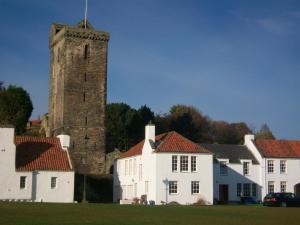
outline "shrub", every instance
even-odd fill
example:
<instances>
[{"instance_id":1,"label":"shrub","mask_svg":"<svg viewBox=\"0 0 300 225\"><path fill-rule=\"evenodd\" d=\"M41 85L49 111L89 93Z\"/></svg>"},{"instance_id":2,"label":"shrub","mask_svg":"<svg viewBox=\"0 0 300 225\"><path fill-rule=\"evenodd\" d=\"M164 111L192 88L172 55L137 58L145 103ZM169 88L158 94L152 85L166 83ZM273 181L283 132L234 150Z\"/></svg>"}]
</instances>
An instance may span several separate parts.
<instances>
[{"instance_id":1,"label":"shrub","mask_svg":"<svg viewBox=\"0 0 300 225\"><path fill-rule=\"evenodd\" d=\"M181 205L179 203L175 201L170 201L172 202L167 203L167 205Z\"/></svg>"},{"instance_id":2,"label":"shrub","mask_svg":"<svg viewBox=\"0 0 300 225\"><path fill-rule=\"evenodd\" d=\"M133 199L133 204L139 204L140 203L140 199L136 197L134 198Z\"/></svg>"},{"instance_id":3,"label":"shrub","mask_svg":"<svg viewBox=\"0 0 300 225\"><path fill-rule=\"evenodd\" d=\"M147 200L147 195L142 195L140 201L141 204L146 205L148 203Z\"/></svg>"},{"instance_id":4,"label":"shrub","mask_svg":"<svg viewBox=\"0 0 300 225\"><path fill-rule=\"evenodd\" d=\"M207 204L206 200L202 198L198 198L196 202L192 204L196 206L206 205Z\"/></svg>"}]
</instances>

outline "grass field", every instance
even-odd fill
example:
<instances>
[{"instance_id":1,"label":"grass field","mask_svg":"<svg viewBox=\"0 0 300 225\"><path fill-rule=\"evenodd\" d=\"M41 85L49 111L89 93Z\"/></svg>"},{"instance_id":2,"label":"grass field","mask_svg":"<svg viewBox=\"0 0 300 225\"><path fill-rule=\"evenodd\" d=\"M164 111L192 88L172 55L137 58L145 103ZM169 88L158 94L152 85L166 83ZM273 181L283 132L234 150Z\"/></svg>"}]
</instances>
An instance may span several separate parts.
<instances>
[{"instance_id":1,"label":"grass field","mask_svg":"<svg viewBox=\"0 0 300 225\"><path fill-rule=\"evenodd\" d=\"M260 206L167 206L147 206L125 205L101 204L58 204L36 203L0 203L0 225L48 225L52 224L63 225L92 225L96 224L119 225L169 225L229 225L300 225L300 208L272 208Z\"/></svg>"}]
</instances>

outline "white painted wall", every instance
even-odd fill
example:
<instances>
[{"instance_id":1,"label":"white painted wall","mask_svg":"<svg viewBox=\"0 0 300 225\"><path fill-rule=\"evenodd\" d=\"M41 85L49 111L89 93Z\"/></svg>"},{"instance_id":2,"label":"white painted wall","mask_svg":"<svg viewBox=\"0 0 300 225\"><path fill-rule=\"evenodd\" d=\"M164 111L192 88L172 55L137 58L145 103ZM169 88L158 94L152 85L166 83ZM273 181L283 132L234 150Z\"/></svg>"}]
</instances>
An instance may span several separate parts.
<instances>
[{"instance_id":1,"label":"white painted wall","mask_svg":"<svg viewBox=\"0 0 300 225\"><path fill-rule=\"evenodd\" d=\"M148 201L153 200L156 204L160 204L163 202L168 202L175 201L181 204L191 204L195 202L200 198L206 200L208 204L213 204L213 186L212 155L208 154L190 154L154 153L148 152L148 154L125 158L122 158L115 161L114 166L114 202L118 202L119 199L127 199L131 200L135 197L139 198L146 193ZM180 163L179 159L180 155L185 155L189 156L189 172L172 172L172 155L178 155L178 170L180 167ZM178 194L168 194L168 185L162 181L171 180L178 181ZM126 170L125 166L127 161L128 168L130 160L134 161L136 158L137 165L135 174L129 174L129 169L127 169L128 173L124 174ZM191 181L200 181L200 194L191 195ZM197 172L190 172L190 158L192 155L197 157ZM140 176L139 165L142 165L142 178L140 181ZM148 188L146 188L146 183L148 183ZM147 143L145 148L148 148ZM118 193L123 192L122 195ZM137 188L135 192L135 187Z\"/></svg>"},{"instance_id":2,"label":"white painted wall","mask_svg":"<svg viewBox=\"0 0 300 225\"><path fill-rule=\"evenodd\" d=\"M15 172L15 165L16 147L14 143L14 128L0 128L0 169L1 173L0 178L0 199L22 199L31 200L31 173L27 172L19 173L19 175ZM27 187L24 189L20 189L20 180L19 176L26 176L27 178Z\"/></svg>"},{"instance_id":3,"label":"white painted wall","mask_svg":"<svg viewBox=\"0 0 300 225\"><path fill-rule=\"evenodd\" d=\"M35 177L36 185L36 192L35 194L33 190L32 192L32 197L34 201L41 202L73 202L74 190L74 172L67 172L45 171L36 171L38 172L33 172L33 177ZM51 177L57 177L57 184L56 188L51 188Z\"/></svg>"},{"instance_id":4,"label":"white painted wall","mask_svg":"<svg viewBox=\"0 0 300 225\"><path fill-rule=\"evenodd\" d=\"M211 154L194 154L172 153L157 153L157 162L156 185L156 189L157 191L155 200L158 205L162 202L160 201L167 202L175 201L181 204L191 204L196 202L200 198L205 200L209 204L213 204L213 174L212 161L213 159ZM188 166L188 172L180 172L180 156L183 155L188 156L189 161ZM168 194L168 183L163 181L178 181L178 194ZM200 194L191 194L191 181L199 181L200 190ZM172 172L172 155L178 155L178 172ZM197 172L191 172L191 156L196 156Z\"/></svg>"},{"instance_id":5,"label":"white painted wall","mask_svg":"<svg viewBox=\"0 0 300 225\"><path fill-rule=\"evenodd\" d=\"M154 152L154 149L152 149L149 140L150 139L146 140L145 141L143 148L141 159L142 159L143 175L143 179L144 193L148 195L147 196L147 200L152 200L156 202L156 195L158 191L156 187L157 177L156 177L158 169L157 157L157 153ZM145 188L146 182L148 182L148 192L146 193L146 186Z\"/></svg>"},{"instance_id":6,"label":"white painted wall","mask_svg":"<svg viewBox=\"0 0 300 225\"><path fill-rule=\"evenodd\" d=\"M14 128L0 128L0 169L1 173L0 178L0 199L5 200L24 200L33 201L56 202L73 202L74 190L74 171L67 172L59 171L42 171L16 172L15 165L16 147L14 143ZM20 188L20 176L26 176L26 185L24 189ZM51 177L57 177L57 188L51 190Z\"/></svg>"},{"instance_id":7,"label":"white painted wall","mask_svg":"<svg viewBox=\"0 0 300 225\"><path fill-rule=\"evenodd\" d=\"M219 185L223 184L227 184L228 186L228 195L229 201L239 201L240 199L241 198L237 196L237 183L242 183L240 184L247 183L256 183L257 185L257 194L256 198L257 200L261 200L261 187L262 189L260 182L260 165L256 164L251 164L253 163L249 160L243 160L245 161L249 161L250 163L249 168L250 172L249 175L245 176L243 174L243 164L241 163L237 163L235 164L231 163L227 163L228 170L228 174L226 175L221 175L220 172L220 163L214 163L213 169L214 171L214 198L218 200L219 200ZM224 161L221 158L220 161ZM242 187L243 189L243 184Z\"/></svg>"},{"instance_id":8,"label":"white painted wall","mask_svg":"<svg viewBox=\"0 0 300 225\"><path fill-rule=\"evenodd\" d=\"M256 147L254 143L254 135L245 135L245 144L258 160L260 163L259 173L260 175L260 183L262 187L261 194L261 201L268 192L268 181L274 181L274 192L280 192L280 181L287 181L287 192L291 192L294 193L294 185L300 183L300 159L294 158L264 158ZM283 174L280 173L280 160L286 160L287 164L287 173ZM268 172L267 164L267 160L274 160L274 165L275 169L274 173L270 174Z\"/></svg>"},{"instance_id":9,"label":"white painted wall","mask_svg":"<svg viewBox=\"0 0 300 225\"><path fill-rule=\"evenodd\" d=\"M118 202L120 200L130 199L131 200L136 197L140 198L141 195L145 194L144 191L144 185L142 177L140 180L140 172L139 165L142 164L141 160L141 156L133 156L135 157L131 157L115 160L114 163L114 183L113 200L114 202ZM129 173L129 167L131 161L132 166L131 173ZM125 167L126 163L127 165L127 170Z\"/></svg>"},{"instance_id":10,"label":"white painted wall","mask_svg":"<svg viewBox=\"0 0 300 225\"><path fill-rule=\"evenodd\" d=\"M280 183L281 181L285 181L287 185L287 187L286 191L294 193L294 186L299 183L300 183L300 159L284 158L264 158L265 162L266 162L265 166L266 170L265 177L265 189L263 195L264 196L267 194L268 190L268 181L274 181L274 192L280 192ZM267 170L267 160L273 160L274 162L274 173L268 173ZM286 162L286 173L280 173L280 160L285 160Z\"/></svg>"}]
</instances>

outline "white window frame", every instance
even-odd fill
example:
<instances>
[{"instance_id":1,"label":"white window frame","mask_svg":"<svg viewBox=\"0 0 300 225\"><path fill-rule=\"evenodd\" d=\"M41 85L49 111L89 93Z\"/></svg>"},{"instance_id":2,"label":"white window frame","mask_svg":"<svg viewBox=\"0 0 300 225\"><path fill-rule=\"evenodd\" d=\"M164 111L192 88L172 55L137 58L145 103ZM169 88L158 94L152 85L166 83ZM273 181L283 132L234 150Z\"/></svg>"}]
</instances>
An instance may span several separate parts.
<instances>
[{"instance_id":1,"label":"white window frame","mask_svg":"<svg viewBox=\"0 0 300 225\"><path fill-rule=\"evenodd\" d=\"M131 177L132 173L132 159L130 159L129 162L129 174Z\"/></svg>"},{"instance_id":2,"label":"white window frame","mask_svg":"<svg viewBox=\"0 0 300 225\"><path fill-rule=\"evenodd\" d=\"M200 182L198 181L191 181L191 193L192 195L199 194L200 194Z\"/></svg>"},{"instance_id":3,"label":"white window frame","mask_svg":"<svg viewBox=\"0 0 300 225\"><path fill-rule=\"evenodd\" d=\"M178 194L178 181L169 181L169 186L168 184L169 188L169 193L168 191L169 195L174 195Z\"/></svg>"},{"instance_id":4,"label":"white window frame","mask_svg":"<svg viewBox=\"0 0 300 225\"><path fill-rule=\"evenodd\" d=\"M142 181L142 174L143 176L142 171L142 164L139 164L139 181Z\"/></svg>"},{"instance_id":5,"label":"white window frame","mask_svg":"<svg viewBox=\"0 0 300 225\"><path fill-rule=\"evenodd\" d=\"M247 197L251 196L251 183L243 183L243 196Z\"/></svg>"},{"instance_id":6,"label":"white window frame","mask_svg":"<svg viewBox=\"0 0 300 225\"><path fill-rule=\"evenodd\" d=\"M273 174L275 171L275 164L274 160L267 160L267 170L268 174Z\"/></svg>"},{"instance_id":7,"label":"white window frame","mask_svg":"<svg viewBox=\"0 0 300 225\"><path fill-rule=\"evenodd\" d=\"M172 172L178 172L178 156L176 155L172 155Z\"/></svg>"},{"instance_id":8,"label":"white window frame","mask_svg":"<svg viewBox=\"0 0 300 225\"><path fill-rule=\"evenodd\" d=\"M50 185L51 189L56 189L57 187L57 177L51 177Z\"/></svg>"},{"instance_id":9,"label":"white window frame","mask_svg":"<svg viewBox=\"0 0 300 225\"><path fill-rule=\"evenodd\" d=\"M222 160L219 161L219 166L220 170L219 173L220 171L220 176L228 176L228 165L227 167L228 161Z\"/></svg>"},{"instance_id":10,"label":"white window frame","mask_svg":"<svg viewBox=\"0 0 300 225\"><path fill-rule=\"evenodd\" d=\"M275 182L273 181L268 181L268 193L274 193L275 191Z\"/></svg>"},{"instance_id":11,"label":"white window frame","mask_svg":"<svg viewBox=\"0 0 300 225\"><path fill-rule=\"evenodd\" d=\"M27 185L27 176L20 176L20 187L19 185L20 189L26 189Z\"/></svg>"},{"instance_id":12,"label":"white window frame","mask_svg":"<svg viewBox=\"0 0 300 225\"><path fill-rule=\"evenodd\" d=\"M180 172L188 172L189 166L188 168L189 157L185 155L181 155L180 158Z\"/></svg>"},{"instance_id":13,"label":"white window frame","mask_svg":"<svg viewBox=\"0 0 300 225\"><path fill-rule=\"evenodd\" d=\"M125 176L128 175L128 160L125 160Z\"/></svg>"},{"instance_id":14,"label":"white window frame","mask_svg":"<svg viewBox=\"0 0 300 225\"><path fill-rule=\"evenodd\" d=\"M287 165L286 167L287 161L285 160L280 160L280 173L282 174L286 174L287 172Z\"/></svg>"},{"instance_id":15,"label":"white window frame","mask_svg":"<svg viewBox=\"0 0 300 225\"><path fill-rule=\"evenodd\" d=\"M249 176L250 174L250 162L248 161L244 161L242 162L243 168L243 175L245 176Z\"/></svg>"},{"instance_id":16,"label":"white window frame","mask_svg":"<svg viewBox=\"0 0 300 225\"><path fill-rule=\"evenodd\" d=\"M195 156L191 156L191 172L197 172L197 157Z\"/></svg>"},{"instance_id":17,"label":"white window frame","mask_svg":"<svg viewBox=\"0 0 300 225\"><path fill-rule=\"evenodd\" d=\"M280 184L280 192L286 192L287 188L287 182L285 181L281 181Z\"/></svg>"},{"instance_id":18,"label":"white window frame","mask_svg":"<svg viewBox=\"0 0 300 225\"><path fill-rule=\"evenodd\" d=\"M149 181L145 181L145 194L148 194L149 190Z\"/></svg>"},{"instance_id":19,"label":"white window frame","mask_svg":"<svg viewBox=\"0 0 300 225\"><path fill-rule=\"evenodd\" d=\"M136 158L134 159L133 168L133 173L134 177L136 174L136 169L137 163L136 162Z\"/></svg>"}]
</instances>

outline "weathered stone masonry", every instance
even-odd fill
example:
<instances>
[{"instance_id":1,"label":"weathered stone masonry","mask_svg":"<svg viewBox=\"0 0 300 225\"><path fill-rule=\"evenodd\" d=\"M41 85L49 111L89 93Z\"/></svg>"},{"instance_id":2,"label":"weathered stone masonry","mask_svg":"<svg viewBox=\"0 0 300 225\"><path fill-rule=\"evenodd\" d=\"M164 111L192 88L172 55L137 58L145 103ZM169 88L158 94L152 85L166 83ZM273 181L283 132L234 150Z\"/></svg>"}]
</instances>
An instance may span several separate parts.
<instances>
[{"instance_id":1,"label":"weathered stone masonry","mask_svg":"<svg viewBox=\"0 0 300 225\"><path fill-rule=\"evenodd\" d=\"M47 136L55 136L62 133L69 134L71 138L70 154L76 172L90 174L99 174L104 173L105 151L105 126L104 122L105 118L106 93L107 73L107 52L109 37L108 32L96 31L87 21L87 29L84 28L84 21L82 21L76 26L71 26L59 24L53 24L50 31L49 44L51 58L50 67L49 102L49 121L48 125Z\"/></svg>"}]
</instances>

